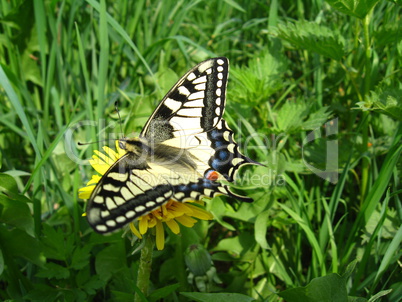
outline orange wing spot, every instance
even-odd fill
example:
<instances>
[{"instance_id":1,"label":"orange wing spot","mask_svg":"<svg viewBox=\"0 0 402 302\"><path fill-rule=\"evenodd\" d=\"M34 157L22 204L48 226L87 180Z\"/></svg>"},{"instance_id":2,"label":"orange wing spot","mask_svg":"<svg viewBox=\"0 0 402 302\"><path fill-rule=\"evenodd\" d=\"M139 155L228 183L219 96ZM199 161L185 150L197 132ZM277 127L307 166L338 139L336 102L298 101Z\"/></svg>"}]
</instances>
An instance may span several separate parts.
<instances>
[{"instance_id":1,"label":"orange wing spot","mask_svg":"<svg viewBox=\"0 0 402 302\"><path fill-rule=\"evenodd\" d=\"M214 181L218 180L219 177L219 173L215 171L211 171L207 173L206 178L209 180Z\"/></svg>"}]
</instances>

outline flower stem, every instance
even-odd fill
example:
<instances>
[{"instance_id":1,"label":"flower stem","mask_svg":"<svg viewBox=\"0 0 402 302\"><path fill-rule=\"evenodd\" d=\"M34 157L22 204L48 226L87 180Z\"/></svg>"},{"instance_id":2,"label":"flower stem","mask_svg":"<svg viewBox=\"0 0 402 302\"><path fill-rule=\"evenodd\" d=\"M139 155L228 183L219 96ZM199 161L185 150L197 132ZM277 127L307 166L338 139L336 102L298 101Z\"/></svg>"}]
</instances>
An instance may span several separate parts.
<instances>
[{"instance_id":1,"label":"flower stem","mask_svg":"<svg viewBox=\"0 0 402 302\"><path fill-rule=\"evenodd\" d=\"M148 289L150 277L152 261L152 255L155 243L154 236L150 234L144 234L143 238L144 242L144 245L141 251L140 261L138 270L137 281L137 287L142 293L146 297L148 294ZM134 299L135 302L143 300L137 292Z\"/></svg>"},{"instance_id":2,"label":"flower stem","mask_svg":"<svg viewBox=\"0 0 402 302\"><path fill-rule=\"evenodd\" d=\"M368 138L369 134L368 125L368 120L369 116L368 112L363 112L363 116L362 121L363 121L362 134L362 152L364 155L362 159L361 191L361 205L364 201L367 193L369 170L370 166L370 161L367 155L368 147ZM365 53L364 92L364 99L366 102L370 90L372 65L371 58L371 40L369 28L371 14L372 9L363 20L363 24L364 46Z\"/></svg>"}]
</instances>

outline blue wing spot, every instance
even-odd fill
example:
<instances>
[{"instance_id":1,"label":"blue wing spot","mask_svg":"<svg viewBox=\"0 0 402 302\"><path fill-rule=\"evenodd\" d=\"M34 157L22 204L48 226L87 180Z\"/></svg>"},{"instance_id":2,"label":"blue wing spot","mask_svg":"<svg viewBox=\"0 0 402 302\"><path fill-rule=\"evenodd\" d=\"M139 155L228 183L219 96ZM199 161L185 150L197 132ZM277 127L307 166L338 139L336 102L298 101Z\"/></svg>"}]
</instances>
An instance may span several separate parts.
<instances>
[{"instance_id":1,"label":"blue wing spot","mask_svg":"<svg viewBox=\"0 0 402 302\"><path fill-rule=\"evenodd\" d=\"M211 181L207 179L205 179L203 185L204 188L213 189L218 186L217 185L216 183Z\"/></svg>"},{"instance_id":2,"label":"blue wing spot","mask_svg":"<svg viewBox=\"0 0 402 302\"><path fill-rule=\"evenodd\" d=\"M219 150L221 151L218 151L217 157L222 160L226 161L230 156L230 153L228 151L224 150Z\"/></svg>"},{"instance_id":3,"label":"blue wing spot","mask_svg":"<svg viewBox=\"0 0 402 302\"><path fill-rule=\"evenodd\" d=\"M197 191L199 187L198 184L192 184L191 183L190 188L192 191Z\"/></svg>"},{"instance_id":4,"label":"blue wing spot","mask_svg":"<svg viewBox=\"0 0 402 302\"><path fill-rule=\"evenodd\" d=\"M216 158L214 159L213 160L211 164L211 167L215 170L219 171L220 169L221 163L220 165L220 160Z\"/></svg>"},{"instance_id":5,"label":"blue wing spot","mask_svg":"<svg viewBox=\"0 0 402 302\"><path fill-rule=\"evenodd\" d=\"M212 130L210 133L211 137L216 140L217 139L219 138L220 134L220 132L216 130Z\"/></svg>"},{"instance_id":6,"label":"blue wing spot","mask_svg":"<svg viewBox=\"0 0 402 302\"><path fill-rule=\"evenodd\" d=\"M215 140L217 141L213 141L214 147L215 148L220 148L225 145L226 145L226 142L225 142L221 140Z\"/></svg>"},{"instance_id":7,"label":"blue wing spot","mask_svg":"<svg viewBox=\"0 0 402 302\"><path fill-rule=\"evenodd\" d=\"M190 190L189 189L186 185L179 185L177 188L179 192L184 192L184 193Z\"/></svg>"}]
</instances>

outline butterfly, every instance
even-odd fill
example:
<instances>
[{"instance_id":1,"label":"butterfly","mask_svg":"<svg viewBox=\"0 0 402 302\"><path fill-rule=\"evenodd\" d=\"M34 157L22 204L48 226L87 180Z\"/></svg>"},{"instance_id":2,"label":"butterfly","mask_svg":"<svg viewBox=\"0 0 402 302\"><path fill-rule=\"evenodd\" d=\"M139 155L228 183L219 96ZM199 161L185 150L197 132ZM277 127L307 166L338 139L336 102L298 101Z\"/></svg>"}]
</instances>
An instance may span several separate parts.
<instances>
[{"instance_id":1,"label":"butterfly","mask_svg":"<svg viewBox=\"0 0 402 302\"><path fill-rule=\"evenodd\" d=\"M117 230L133 220L158 208L171 199L181 202L222 195L233 197L240 201L251 202L251 198L237 194L231 191L228 185L221 183L220 179L230 183L234 182L237 171L242 166L248 164L262 165L240 153L239 147L233 138L233 132L222 117L225 109L226 92L229 70L229 60L223 56L201 62L186 73L165 96L146 123L138 138L124 138L119 140L119 147L127 152L114 163L102 177L93 190L87 205L87 220L97 233L108 233Z\"/></svg>"}]
</instances>

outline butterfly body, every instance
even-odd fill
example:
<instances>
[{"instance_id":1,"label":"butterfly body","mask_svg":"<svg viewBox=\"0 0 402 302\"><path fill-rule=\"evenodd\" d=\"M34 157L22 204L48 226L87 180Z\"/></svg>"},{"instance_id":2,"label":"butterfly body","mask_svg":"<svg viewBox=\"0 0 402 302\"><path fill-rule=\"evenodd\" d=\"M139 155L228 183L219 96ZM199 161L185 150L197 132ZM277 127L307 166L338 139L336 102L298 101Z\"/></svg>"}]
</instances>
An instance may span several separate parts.
<instances>
[{"instance_id":1,"label":"butterfly body","mask_svg":"<svg viewBox=\"0 0 402 302\"><path fill-rule=\"evenodd\" d=\"M120 228L129 222L156 209L171 199L178 201L199 200L204 197L213 197L219 195L227 195L249 203L252 199L231 192L228 186L219 181L224 180L233 183L237 171L243 164L259 164L240 153L238 146L234 140L232 131L222 117L225 105L225 98L228 73L228 60L224 58L216 58L202 62L185 74L167 94L147 122L139 138L119 140L119 146L128 152L114 163L102 177L92 193L87 208L88 223L99 233L108 233Z\"/></svg>"}]
</instances>

